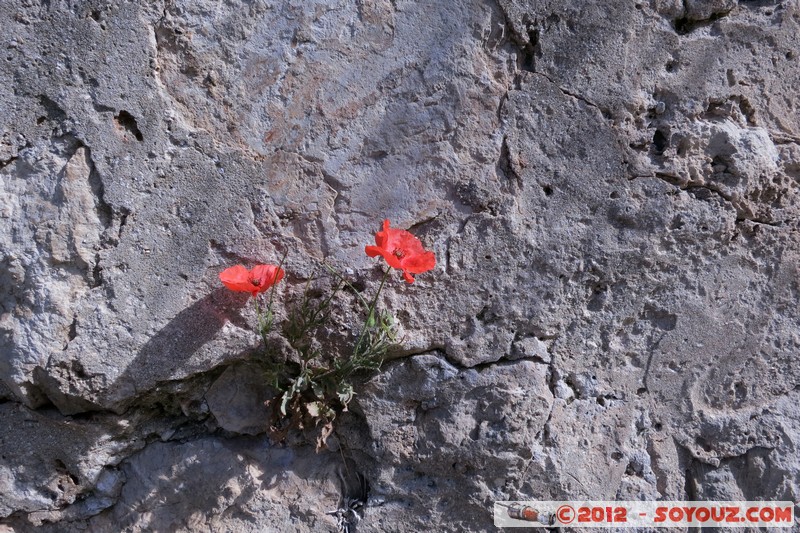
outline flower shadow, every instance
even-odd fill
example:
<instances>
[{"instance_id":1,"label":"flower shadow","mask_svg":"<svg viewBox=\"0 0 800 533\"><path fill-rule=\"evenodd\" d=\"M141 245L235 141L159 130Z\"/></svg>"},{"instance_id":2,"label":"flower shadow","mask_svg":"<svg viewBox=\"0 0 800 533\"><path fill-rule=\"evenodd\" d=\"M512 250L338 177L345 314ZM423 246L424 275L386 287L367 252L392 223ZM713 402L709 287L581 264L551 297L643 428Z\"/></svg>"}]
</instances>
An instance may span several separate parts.
<instances>
[{"instance_id":1,"label":"flower shadow","mask_svg":"<svg viewBox=\"0 0 800 533\"><path fill-rule=\"evenodd\" d=\"M136 394L132 391L149 390L160 382L175 380L177 375L188 372L187 363L206 344L216 337L227 321L243 329L251 329L241 314L241 309L248 303L249 295L233 293L225 288L218 288L180 312L143 345L133 360L116 381L118 398L125 404L135 401ZM198 368L201 373L205 368Z\"/></svg>"}]
</instances>

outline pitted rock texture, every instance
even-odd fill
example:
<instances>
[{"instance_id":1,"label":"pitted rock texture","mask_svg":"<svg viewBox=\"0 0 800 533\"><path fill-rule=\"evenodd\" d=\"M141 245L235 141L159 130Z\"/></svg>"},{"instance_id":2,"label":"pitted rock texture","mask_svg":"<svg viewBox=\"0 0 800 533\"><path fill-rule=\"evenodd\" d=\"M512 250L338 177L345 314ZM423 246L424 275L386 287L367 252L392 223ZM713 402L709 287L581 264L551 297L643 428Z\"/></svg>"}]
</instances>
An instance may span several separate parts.
<instances>
[{"instance_id":1,"label":"pitted rock texture","mask_svg":"<svg viewBox=\"0 0 800 533\"><path fill-rule=\"evenodd\" d=\"M800 105L799 6L796 1L674 0L555 2L548 0L362 0L5 2L0 7L3 34L0 70L0 356L0 531L317 531L350 528L357 531L492 531L492 502L537 499L797 500L800 471L797 456L800 331ZM260 343L248 298L222 289L216 275L231 264L283 263L289 274L278 292L277 318L324 259L373 292L382 275L363 251L384 218L415 233L437 256L437 267L410 285L393 276L381 301L401 323L403 343L379 373L364 376L322 453L314 453L310 427L279 444L266 434L271 391L252 368ZM339 350L357 336L358 318L347 312L322 337L327 350Z\"/></svg>"}]
</instances>

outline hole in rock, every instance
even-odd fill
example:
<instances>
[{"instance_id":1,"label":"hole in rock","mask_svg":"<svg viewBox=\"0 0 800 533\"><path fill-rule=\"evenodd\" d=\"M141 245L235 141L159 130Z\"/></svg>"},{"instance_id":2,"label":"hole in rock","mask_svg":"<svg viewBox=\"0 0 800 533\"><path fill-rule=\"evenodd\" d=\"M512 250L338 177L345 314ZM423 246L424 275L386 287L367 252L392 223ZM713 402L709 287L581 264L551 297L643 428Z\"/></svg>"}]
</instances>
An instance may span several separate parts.
<instances>
[{"instance_id":1,"label":"hole in rock","mask_svg":"<svg viewBox=\"0 0 800 533\"><path fill-rule=\"evenodd\" d=\"M122 109L118 115L113 118L118 128L134 136L137 141L143 141L143 136L138 127L136 119L128 112Z\"/></svg>"},{"instance_id":2,"label":"hole in rock","mask_svg":"<svg viewBox=\"0 0 800 533\"><path fill-rule=\"evenodd\" d=\"M653 147L656 153L656 154L660 155L664 153L669 144L667 136L663 131L659 129L654 133L653 140Z\"/></svg>"}]
</instances>

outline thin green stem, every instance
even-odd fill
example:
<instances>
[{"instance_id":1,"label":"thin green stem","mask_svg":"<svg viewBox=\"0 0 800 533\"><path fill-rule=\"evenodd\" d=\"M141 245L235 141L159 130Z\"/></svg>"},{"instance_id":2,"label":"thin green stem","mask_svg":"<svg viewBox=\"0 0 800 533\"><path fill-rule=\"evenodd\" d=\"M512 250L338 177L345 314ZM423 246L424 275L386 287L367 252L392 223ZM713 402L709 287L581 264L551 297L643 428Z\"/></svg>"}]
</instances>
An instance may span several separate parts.
<instances>
[{"instance_id":1,"label":"thin green stem","mask_svg":"<svg viewBox=\"0 0 800 533\"><path fill-rule=\"evenodd\" d=\"M346 378L351 371L353 360L358 356L361 345L370 326L370 320L373 316L378 299L390 272L391 268L385 271L378 289L371 303L368 308L367 316L364 323L360 336L354 347L353 353L349 360L344 365L338 369L330 369L315 377L320 379L336 373L340 379Z\"/></svg>"},{"instance_id":2,"label":"thin green stem","mask_svg":"<svg viewBox=\"0 0 800 533\"><path fill-rule=\"evenodd\" d=\"M391 270L391 267L385 271L378 289L368 309L367 316L359 338L354 348L353 357L357 356L365 335L369 327L370 320L372 319L379 296Z\"/></svg>"},{"instance_id":3,"label":"thin green stem","mask_svg":"<svg viewBox=\"0 0 800 533\"><path fill-rule=\"evenodd\" d=\"M336 277L350 289L351 289L358 298L364 307L368 309L369 308L369 304L363 297L359 291L342 275L331 266L323 261L323 265L330 273Z\"/></svg>"},{"instance_id":4,"label":"thin green stem","mask_svg":"<svg viewBox=\"0 0 800 533\"><path fill-rule=\"evenodd\" d=\"M268 304L268 312L271 316L275 291L278 280L279 275L286 258L288 254L288 250L284 252L284 253L278 265L272 285L270 289L270 296Z\"/></svg>"},{"instance_id":5,"label":"thin green stem","mask_svg":"<svg viewBox=\"0 0 800 533\"><path fill-rule=\"evenodd\" d=\"M254 301L257 314L258 326L259 333L261 337L264 344L265 350L266 350L268 346L267 337L265 329L265 318L262 313L258 295L254 296Z\"/></svg>"},{"instance_id":6,"label":"thin green stem","mask_svg":"<svg viewBox=\"0 0 800 533\"><path fill-rule=\"evenodd\" d=\"M317 317L326 310L329 306L331 302L336 295L341 289L343 283L339 282L334 288L329 297L319 304L317 308L314 312L311 318L312 323L317 323Z\"/></svg>"},{"instance_id":7,"label":"thin green stem","mask_svg":"<svg viewBox=\"0 0 800 533\"><path fill-rule=\"evenodd\" d=\"M270 289L270 295L266 311L266 313L262 313L261 307L259 303L259 295L254 296L256 310L258 319L258 327L260 335L264 343L266 349L268 348L267 335L272 326L273 318L272 310L275 292L279 274L283 264L287 256L288 252L287 250L283 255L275 272Z\"/></svg>"}]
</instances>

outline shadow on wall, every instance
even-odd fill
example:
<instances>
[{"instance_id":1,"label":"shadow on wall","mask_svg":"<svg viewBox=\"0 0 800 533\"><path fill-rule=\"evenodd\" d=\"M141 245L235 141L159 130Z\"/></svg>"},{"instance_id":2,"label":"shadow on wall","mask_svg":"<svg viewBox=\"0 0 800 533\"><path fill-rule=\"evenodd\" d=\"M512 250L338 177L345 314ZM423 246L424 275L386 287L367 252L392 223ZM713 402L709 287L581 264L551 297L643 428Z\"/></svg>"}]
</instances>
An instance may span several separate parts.
<instances>
[{"instance_id":1,"label":"shadow on wall","mask_svg":"<svg viewBox=\"0 0 800 533\"><path fill-rule=\"evenodd\" d=\"M317 454L312 447L284 448L273 447L266 436L225 438L205 437L187 442L156 442L130 458L121 468L127 478L117 502L103 513L91 518L89 529L100 531L142 528L149 531L173 531L203 523L202 529L210 529L215 524L226 523L225 530L264 530L266 523L269 531L294 530L298 514L315 523L318 530L330 530L334 519L325 517L323 513L337 508L340 501L340 481L344 468L338 453Z\"/></svg>"},{"instance_id":2,"label":"shadow on wall","mask_svg":"<svg viewBox=\"0 0 800 533\"><path fill-rule=\"evenodd\" d=\"M35 376L62 415L100 411L87 417L63 418L50 409L32 410L15 402L0 402L0 418L15 428L14 437L0 435L0 468L21 468L14 482L26 491L24 497L19 496L21 489L0 494L0 517L10 509L35 513L27 518L21 517L23 531L31 526L26 520L49 522L67 517L88 518L113 505L118 498L125 477L115 465L122 460L131 460L141 438L155 427L171 424L169 415L143 430L131 428L130 432L118 424L118 419L105 413L107 409L80 396L86 392L75 392L65 387L71 379L78 378L89 391L94 385L105 390L103 375L90 374L76 361L69 361L65 366L46 370L39 368ZM187 363L193 355L217 335L227 321L244 328L249 327L239 313L250 297L218 288L180 312L148 341L121 375L107 390L125 400L116 408L122 412L134 402L142 402L142 396L128 393L140 390L146 395L152 393L155 384L169 380L174 370ZM165 443L153 453L157 456L166 449L179 451L165 456L163 464L151 459L166 472L180 473L182 462L192 462L179 454L180 446ZM204 395L206 383L220 372L211 368L189 383L188 395ZM177 410L186 394L171 387L158 398ZM217 472L221 486L234 476L242 477L244 465L228 461L231 473ZM185 504L188 513L195 512L192 497ZM159 497L171 493L168 484L160 488ZM240 358L244 355L236 352L229 357ZM213 439L208 446L222 446ZM49 375L53 370L59 378ZM31 449L30 442L39 443Z\"/></svg>"},{"instance_id":3,"label":"shadow on wall","mask_svg":"<svg viewBox=\"0 0 800 533\"><path fill-rule=\"evenodd\" d=\"M227 321L243 329L251 329L240 313L242 308L246 305L250 296L232 292L225 288L218 288L180 312L145 344L130 364L115 382L116 394L120 394L119 390L130 392L131 388L138 389L137 384L145 384L148 389L157 382L171 380L178 370L185 367L194 354L215 337ZM199 374L210 369L204 368L197 368ZM134 396L121 392L127 396Z\"/></svg>"}]
</instances>

